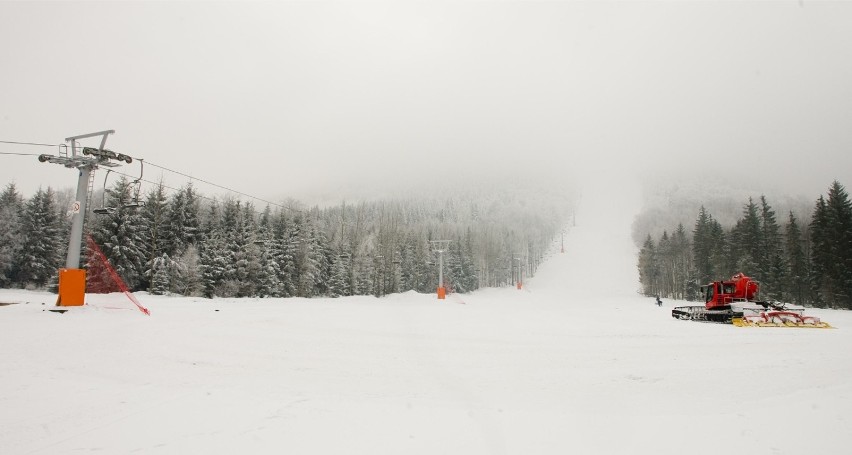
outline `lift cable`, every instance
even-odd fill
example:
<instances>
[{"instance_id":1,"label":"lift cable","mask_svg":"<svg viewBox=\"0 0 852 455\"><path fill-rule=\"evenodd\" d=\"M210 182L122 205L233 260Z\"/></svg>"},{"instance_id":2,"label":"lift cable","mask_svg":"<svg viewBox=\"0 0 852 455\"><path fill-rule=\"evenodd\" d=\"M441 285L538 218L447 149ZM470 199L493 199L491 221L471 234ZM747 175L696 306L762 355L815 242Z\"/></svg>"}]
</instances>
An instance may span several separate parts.
<instances>
[{"instance_id":1,"label":"lift cable","mask_svg":"<svg viewBox=\"0 0 852 455\"><path fill-rule=\"evenodd\" d=\"M301 210L290 207L264 199L230 188L178 171L144 160L147 164L178 175L207 184L233 193L274 206L292 211L301 212ZM60 147L66 144L51 144L30 142L10 141L0 140L0 143L9 144L55 147ZM7 155L38 156L38 154L33 154L9 152L0 152L0 154ZM143 179L138 180L152 184L157 185L158 183L151 182ZM116 173L132 178L135 177L117 172ZM205 199L213 200L212 198L201 196ZM163 187L176 191L175 189L167 187ZM140 158L132 157L133 159L140 160Z\"/></svg>"},{"instance_id":2,"label":"lift cable","mask_svg":"<svg viewBox=\"0 0 852 455\"><path fill-rule=\"evenodd\" d=\"M145 163L152 166L187 177L193 180L197 180L247 197L253 199L281 208L296 212L302 212L302 210L297 209L273 202L256 197L234 190L194 177L157 165L146 160ZM148 180L139 178L135 176L118 171L113 169L112 172L122 176L156 186L162 185L163 188L176 192L180 192L182 190L162 184L161 182L155 182ZM199 194L194 195L196 196L216 203L217 199Z\"/></svg>"},{"instance_id":3,"label":"lift cable","mask_svg":"<svg viewBox=\"0 0 852 455\"><path fill-rule=\"evenodd\" d=\"M190 179L195 180L228 191L275 206L288 209L293 209L283 205L270 201L239 191L220 185L211 182L206 180L191 176L191 175L170 169L165 167L151 162L145 159L146 164L177 174Z\"/></svg>"},{"instance_id":4,"label":"lift cable","mask_svg":"<svg viewBox=\"0 0 852 455\"><path fill-rule=\"evenodd\" d=\"M26 142L8 141L0 140L0 143L9 144L22 145L43 146L56 147L64 145L65 144L52 144L40 143Z\"/></svg>"},{"instance_id":5,"label":"lift cable","mask_svg":"<svg viewBox=\"0 0 852 455\"><path fill-rule=\"evenodd\" d=\"M160 186L170 191L179 192L183 190L168 186L159 182L154 182L149 180L143 179L139 179L139 181L147 183L151 185ZM119 175L136 180L136 176L134 176L112 169L110 171L115 174ZM195 196L204 199L212 201L216 201L215 199L199 194L195 194Z\"/></svg>"},{"instance_id":6,"label":"lift cable","mask_svg":"<svg viewBox=\"0 0 852 455\"><path fill-rule=\"evenodd\" d=\"M9 155L28 156L38 156L39 154L30 153L10 152L0 152L0 154L5 155Z\"/></svg>"}]
</instances>

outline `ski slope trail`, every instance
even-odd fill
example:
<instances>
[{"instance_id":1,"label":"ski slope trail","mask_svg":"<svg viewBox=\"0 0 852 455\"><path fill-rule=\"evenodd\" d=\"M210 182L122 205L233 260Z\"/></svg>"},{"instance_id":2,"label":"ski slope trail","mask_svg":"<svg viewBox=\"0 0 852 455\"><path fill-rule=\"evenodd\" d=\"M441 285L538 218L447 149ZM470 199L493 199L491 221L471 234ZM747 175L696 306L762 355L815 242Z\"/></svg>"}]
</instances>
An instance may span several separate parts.
<instances>
[{"instance_id":1,"label":"ski slope trail","mask_svg":"<svg viewBox=\"0 0 852 455\"><path fill-rule=\"evenodd\" d=\"M618 185L614 187L608 180L591 180L584 185L579 205L564 232L565 252L561 253L561 242L552 249L553 254L528 283L527 289L552 297L560 296L571 302L586 305L602 304L613 297L636 297L639 286L636 258L637 250L631 239L631 228L633 219L640 209L638 185L632 179L620 178Z\"/></svg>"},{"instance_id":2,"label":"ski slope trail","mask_svg":"<svg viewBox=\"0 0 852 455\"><path fill-rule=\"evenodd\" d=\"M48 293L0 289L0 317L0 451L3 455L100 453L189 454L544 454L843 454L852 446L849 417L852 404L852 313L813 309L840 330L754 329L672 320L668 301L662 309L638 294L635 247L630 242L630 224L637 205L628 182L618 179L620 199L595 182L585 186L574 226L567 226L564 255L556 242L550 257L523 288L484 289L438 301L434 294L402 293L381 298L367 297L300 299L210 299L138 295L151 314L148 318L135 309L112 310L127 302L124 295L89 296L90 307L63 315L43 311L56 300Z\"/></svg>"}]
</instances>

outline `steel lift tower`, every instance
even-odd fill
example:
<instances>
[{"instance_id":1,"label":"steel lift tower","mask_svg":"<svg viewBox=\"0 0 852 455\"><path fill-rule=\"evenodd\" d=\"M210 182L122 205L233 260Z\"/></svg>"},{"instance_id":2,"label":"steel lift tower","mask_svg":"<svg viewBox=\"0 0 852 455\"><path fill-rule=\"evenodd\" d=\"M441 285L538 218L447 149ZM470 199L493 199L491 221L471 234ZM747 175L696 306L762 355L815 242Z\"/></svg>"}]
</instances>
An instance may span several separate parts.
<instances>
[{"instance_id":1,"label":"steel lift tower","mask_svg":"<svg viewBox=\"0 0 852 455\"><path fill-rule=\"evenodd\" d=\"M108 135L113 134L115 130L107 130L99 132L69 137L64 140L71 143L70 154L67 146L60 149L60 155L53 155L43 154L38 157L39 161L60 164L68 168L76 168L79 172L78 183L75 200L71 206L72 224L65 268L59 270L59 295L57 301L57 306L67 307L84 305L86 281L86 271L80 268L80 259L84 222L87 211L89 189L93 173L99 166L110 167L120 166L115 161L121 161L128 164L132 162L132 158L126 155L118 154L104 148ZM78 151L77 140L101 136L99 148L84 147Z\"/></svg>"},{"instance_id":2,"label":"steel lift tower","mask_svg":"<svg viewBox=\"0 0 852 455\"><path fill-rule=\"evenodd\" d=\"M446 288L444 287L443 276L443 253L447 251L449 246L450 240L432 240L430 242L433 252L437 252L439 256L439 278L437 290L437 299L445 299L446 293Z\"/></svg>"}]
</instances>

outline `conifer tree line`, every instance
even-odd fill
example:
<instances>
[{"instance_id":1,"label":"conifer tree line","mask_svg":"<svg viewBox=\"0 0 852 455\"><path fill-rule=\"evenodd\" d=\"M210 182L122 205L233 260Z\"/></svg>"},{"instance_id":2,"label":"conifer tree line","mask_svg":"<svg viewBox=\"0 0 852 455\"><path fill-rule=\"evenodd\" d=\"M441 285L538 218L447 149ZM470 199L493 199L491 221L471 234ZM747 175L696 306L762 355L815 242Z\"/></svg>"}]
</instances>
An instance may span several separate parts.
<instances>
[{"instance_id":1,"label":"conifer tree line","mask_svg":"<svg viewBox=\"0 0 852 455\"><path fill-rule=\"evenodd\" d=\"M728 279L735 273L742 272L761 283L761 298L822 307L852 309L852 203L844 186L835 180L829 188L827 195L818 197L809 220L800 220L791 212L780 221L764 195L757 201L749 199L734 226L725 228L702 207L693 228L689 231L681 224L670 232L666 231L656 241L648 234L637 258L641 285L645 295L698 301L700 286L713 281Z\"/></svg>"},{"instance_id":2,"label":"conifer tree line","mask_svg":"<svg viewBox=\"0 0 852 455\"><path fill-rule=\"evenodd\" d=\"M523 200L509 190L486 198L463 197L425 200L398 199L324 208L306 208L294 203L287 207L257 209L253 204L230 198L207 198L189 184L173 192L160 185L143 193L135 182L122 178L91 201L84 230L99 247L131 291L213 297L296 297L364 295L382 295L404 291L434 292L438 284L438 257L432 250L430 240L452 240L443 256L445 286L454 292L468 292L483 286L510 285L518 275L532 276L544 257L545 250L561 229L561 220L570 208L540 194L532 200ZM56 285L57 269L64 266L70 223L53 190L41 190L26 201L10 183L0 196L0 287L49 288ZM87 292L111 292L119 290L103 266L85 250L83 267L88 270Z\"/></svg>"}]
</instances>

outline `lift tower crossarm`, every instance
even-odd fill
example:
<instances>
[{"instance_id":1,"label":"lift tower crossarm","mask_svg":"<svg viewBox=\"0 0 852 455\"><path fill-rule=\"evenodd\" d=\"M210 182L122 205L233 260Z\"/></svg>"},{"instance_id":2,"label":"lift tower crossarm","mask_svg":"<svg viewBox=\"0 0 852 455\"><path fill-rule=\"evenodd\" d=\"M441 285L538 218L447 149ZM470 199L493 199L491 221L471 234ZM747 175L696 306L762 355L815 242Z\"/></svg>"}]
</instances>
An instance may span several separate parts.
<instances>
[{"instance_id":1,"label":"lift tower crossarm","mask_svg":"<svg viewBox=\"0 0 852 455\"><path fill-rule=\"evenodd\" d=\"M107 138L109 134L113 134L116 132L113 130L106 130L104 131L75 136L69 137L64 140L67 142L72 141L72 156L76 156L76 140L88 138L93 137L102 136L101 143L98 150L103 151Z\"/></svg>"}]
</instances>

